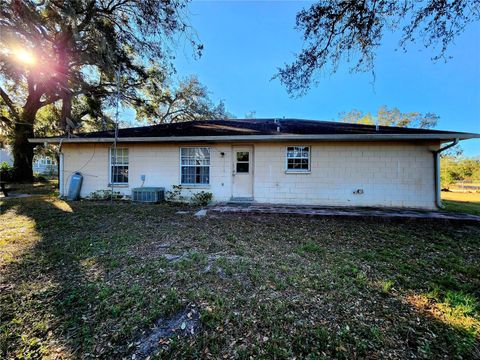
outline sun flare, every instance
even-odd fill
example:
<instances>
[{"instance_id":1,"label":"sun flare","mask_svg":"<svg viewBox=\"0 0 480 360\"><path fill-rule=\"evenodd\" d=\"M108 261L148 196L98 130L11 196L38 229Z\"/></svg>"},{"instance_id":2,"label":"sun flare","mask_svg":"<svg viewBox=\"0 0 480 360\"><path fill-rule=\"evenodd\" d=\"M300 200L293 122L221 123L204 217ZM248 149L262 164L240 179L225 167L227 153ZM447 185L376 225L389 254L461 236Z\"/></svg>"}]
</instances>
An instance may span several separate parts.
<instances>
[{"instance_id":1,"label":"sun flare","mask_svg":"<svg viewBox=\"0 0 480 360\"><path fill-rule=\"evenodd\" d=\"M36 59L33 53L27 50L23 49L16 49L14 52L14 54L18 61L28 65L32 65L36 63Z\"/></svg>"}]
</instances>

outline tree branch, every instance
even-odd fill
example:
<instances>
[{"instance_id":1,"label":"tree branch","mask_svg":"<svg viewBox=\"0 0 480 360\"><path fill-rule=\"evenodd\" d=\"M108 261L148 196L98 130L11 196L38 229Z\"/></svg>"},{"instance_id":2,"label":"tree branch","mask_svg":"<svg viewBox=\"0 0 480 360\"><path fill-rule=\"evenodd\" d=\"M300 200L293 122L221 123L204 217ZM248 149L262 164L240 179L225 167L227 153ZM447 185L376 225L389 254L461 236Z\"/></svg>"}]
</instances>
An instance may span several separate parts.
<instances>
[{"instance_id":1,"label":"tree branch","mask_svg":"<svg viewBox=\"0 0 480 360\"><path fill-rule=\"evenodd\" d=\"M12 128L12 121L8 118L4 116L0 116L0 121L7 126L11 128Z\"/></svg>"},{"instance_id":2,"label":"tree branch","mask_svg":"<svg viewBox=\"0 0 480 360\"><path fill-rule=\"evenodd\" d=\"M60 95L56 95L56 96L49 97L49 98L45 100L40 102L40 107L41 107L54 103L59 100L61 99L61 97Z\"/></svg>"},{"instance_id":3,"label":"tree branch","mask_svg":"<svg viewBox=\"0 0 480 360\"><path fill-rule=\"evenodd\" d=\"M19 120L20 118L15 106L10 98L6 92L0 87L0 95L3 100L10 110L16 119Z\"/></svg>"}]
</instances>

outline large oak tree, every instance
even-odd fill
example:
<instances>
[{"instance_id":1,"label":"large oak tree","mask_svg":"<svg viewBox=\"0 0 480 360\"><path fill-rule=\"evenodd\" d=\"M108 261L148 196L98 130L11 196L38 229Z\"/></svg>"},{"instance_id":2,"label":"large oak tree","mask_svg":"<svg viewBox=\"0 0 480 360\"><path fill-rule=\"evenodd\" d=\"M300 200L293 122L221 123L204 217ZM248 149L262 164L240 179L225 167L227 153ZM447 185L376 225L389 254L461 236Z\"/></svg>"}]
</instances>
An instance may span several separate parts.
<instances>
[{"instance_id":1,"label":"large oak tree","mask_svg":"<svg viewBox=\"0 0 480 360\"><path fill-rule=\"evenodd\" d=\"M65 130L72 116L72 106L77 96L84 96L86 104L108 104L116 90L116 72L121 71L121 101L138 107L149 100L144 88L147 82L150 89L161 88L171 69L171 42L182 35L200 52L202 48L190 36L188 25L184 19L185 4L183 0L40 0L36 1L0 0L0 122L12 132L15 173L18 180L28 180L32 178L32 167L33 149L27 139L33 136L36 118L39 110L52 104L60 104L59 128ZM157 70L151 71L152 65Z\"/></svg>"},{"instance_id":2,"label":"large oak tree","mask_svg":"<svg viewBox=\"0 0 480 360\"><path fill-rule=\"evenodd\" d=\"M220 101L217 105L214 105L210 98L208 89L205 85L201 84L197 76L191 76L179 82L177 85L164 86L160 91L154 83L147 82L143 92L147 95L145 101L141 102L135 109L138 120L146 120L150 123L154 124L201 120L229 119L235 116L226 110L224 102Z\"/></svg>"}]
</instances>

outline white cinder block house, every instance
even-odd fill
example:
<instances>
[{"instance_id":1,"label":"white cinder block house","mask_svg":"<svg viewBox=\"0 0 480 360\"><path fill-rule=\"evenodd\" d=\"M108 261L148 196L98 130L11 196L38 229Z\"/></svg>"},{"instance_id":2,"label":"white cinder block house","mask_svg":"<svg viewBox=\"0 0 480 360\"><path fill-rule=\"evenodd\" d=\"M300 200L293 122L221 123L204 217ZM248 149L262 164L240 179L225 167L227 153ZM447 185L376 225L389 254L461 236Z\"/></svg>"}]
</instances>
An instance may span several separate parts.
<instances>
[{"instance_id":1,"label":"white cinder block house","mask_svg":"<svg viewBox=\"0 0 480 360\"><path fill-rule=\"evenodd\" d=\"M108 131L83 134L68 138L46 138L30 139L34 143L61 143L60 188L61 195L66 195L70 177L75 171L83 174L82 197L87 197L95 191L108 189L114 183L114 190L130 196L132 187L163 187L168 191L175 185L181 185L185 196L200 191L212 192L214 201L254 201L260 203L299 204L334 206L360 206L405 207L435 209L439 203L439 153L442 149L442 144L480 136L475 134L444 131L402 128L291 119L240 119L189 122L123 129L119 129L114 152L114 131Z\"/></svg>"}]
</instances>

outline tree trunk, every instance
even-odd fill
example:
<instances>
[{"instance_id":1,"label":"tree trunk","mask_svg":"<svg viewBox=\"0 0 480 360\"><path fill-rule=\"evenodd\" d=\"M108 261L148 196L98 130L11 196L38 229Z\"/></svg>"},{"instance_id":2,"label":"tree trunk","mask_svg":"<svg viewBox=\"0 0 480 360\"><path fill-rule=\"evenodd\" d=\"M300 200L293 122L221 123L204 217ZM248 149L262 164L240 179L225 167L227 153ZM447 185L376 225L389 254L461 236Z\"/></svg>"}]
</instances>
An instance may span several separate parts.
<instances>
[{"instance_id":1,"label":"tree trunk","mask_svg":"<svg viewBox=\"0 0 480 360\"><path fill-rule=\"evenodd\" d=\"M14 177L15 181L24 182L22 181L29 182L33 181L33 171L32 167L33 157L33 150L34 146L28 142L28 138L34 137L33 126L37 110L26 111L22 114L21 121L16 123L13 130L14 134L13 150L14 164Z\"/></svg>"}]
</instances>

